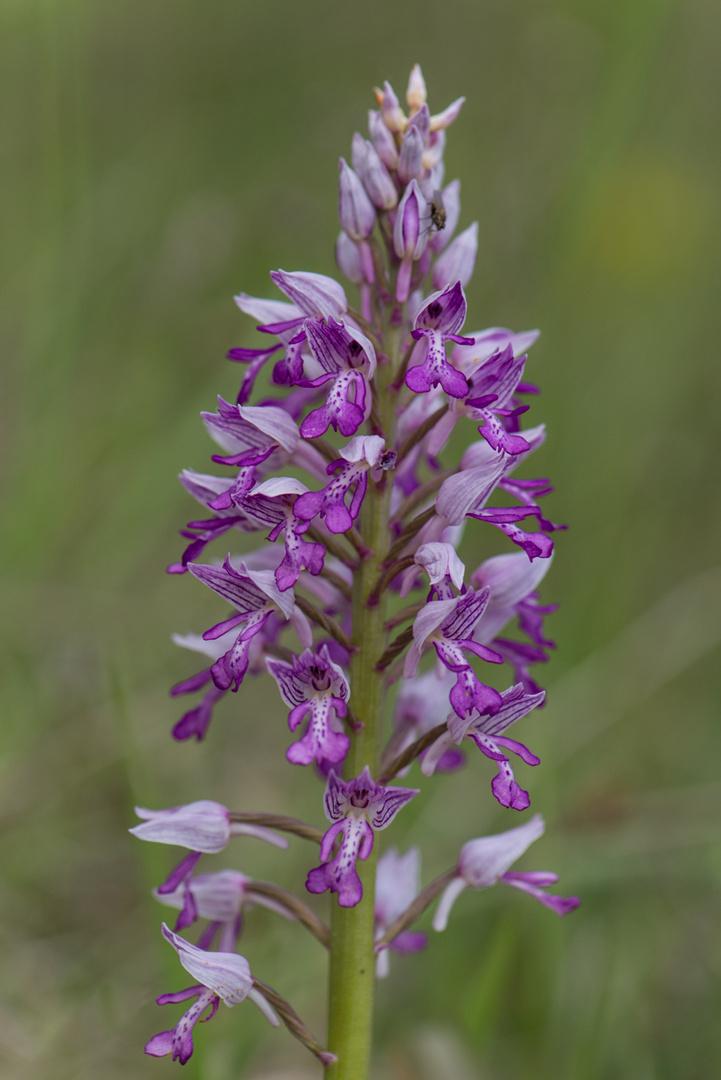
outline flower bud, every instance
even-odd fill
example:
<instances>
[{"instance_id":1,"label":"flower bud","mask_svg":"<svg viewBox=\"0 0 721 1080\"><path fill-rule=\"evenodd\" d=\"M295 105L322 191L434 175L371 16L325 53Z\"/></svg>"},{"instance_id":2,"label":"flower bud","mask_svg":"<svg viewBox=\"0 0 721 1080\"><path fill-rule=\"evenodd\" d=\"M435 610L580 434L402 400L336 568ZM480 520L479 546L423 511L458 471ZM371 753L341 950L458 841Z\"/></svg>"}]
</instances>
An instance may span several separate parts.
<instances>
[{"instance_id":1,"label":"flower bud","mask_svg":"<svg viewBox=\"0 0 721 1080\"><path fill-rule=\"evenodd\" d=\"M478 243L477 236L479 223L475 222L456 238L438 258L433 266L432 281L435 289L440 290L452 282L459 280L464 287L472 276L475 265Z\"/></svg>"},{"instance_id":2,"label":"flower bud","mask_svg":"<svg viewBox=\"0 0 721 1080\"><path fill-rule=\"evenodd\" d=\"M375 210L358 176L347 164L342 157L340 163L339 188L339 217L341 225L346 232L353 240L360 241L369 236L373 229L376 218Z\"/></svg>"},{"instance_id":3,"label":"flower bud","mask_svg":"<svg viewBox=\"0 0 721 1080\"><path fill-rule=\"evenodd\" d=\"M430 130L433 132L441 130L446 128L455 121L465 101L465 97L460 97L453 102L444 110L440 113L430 118Z\"/></svg>"},{"instance_id":4,"label":"flower bud","mask_svg":"<svg viewBox=\"0 0 721 1080\"><path fill-rule=\"evenodd\" d=\"M402 143L398 165L398 176L405 184L413 179L420 180L423 173L423 155L424 147L422 135L418 128L413 123L408 129Z\"/></svg>"},{"instance_id":5,"label":"flower bud","mask_svg":"<svg viewBox=\"0 0 721 1080\"><path fill-rule=\"evenodd\" d=\"M430 113L427 105L423 104L413 117L410 123L417 128L422 138L425 147L428 143L430 132Z\"/></svg>"},{"instance_id":6,"label":"flower bud","mask_svg":"<svg viewBox=\"0 0 721 1080\"><path fill-rule=\"evenodd\" d=\"M357 245L345 232L341 231L336 242L335 255L337 264L342 273L354 284L359 285L364 282L364 277L360 253Z\"/></svg>"},{"instance_id":7,"label":"flower bud","mask_svg":"<svg viewBox=\"0 0 721 1080\"><path fill-rule=\"evenodd\" d=\"M430 135L426 143L426 148L423 155L423 165L425 169L433 169L442 164L446 141L445 131L440 131Z\"/></svg>"},{"instance_id":8,"label":"flower bud","mask_svg":"<svg viewBox=\"0 0 721 1080\"><path fill-rule=\"evenodd\" d=\"M381 109L383 121L388 130L392 132L403 132L407 125L407 120L403 111L400 107L398 99L390 84L386 81L384 84L384 90L380 98Z\"/></svg>"},{"instance_id":9,"label":"flower bud","mask_svg":"<svg viewBox=\"0 0 721 1080\"><path fill-rule=\"evenodd\" d=\"M398 151L395 139L384 123L381 113L369 109L369 130L374 147L384 165L389 169L396 169L398 162Z\"/></svg>"},{"instance_id":10,"label":"flower bud","mask_svg":"<svg viewBox=\"0 0 721 1080\"><path fill-rule=\"evenodd\" d=\"M373 204L380 210L390 210L398 203L398 194L394 183L391 177L373 145L356 133L353 142L353 166L360 178Z\"/></svg>"},{"instance_id":11,"label":"flower bud","mask_svg":"<svg viewBox=\"0 0 721 1080\"><path fill-rule=\"evenodd\" d=\"M394 248L399 258L410 258L415 261L421 256L426 245L428 233L426 225L428 218L428 206L415 179L411 179L405 191L398 207L394 229Z\"/></svg>"},{"instance_id":12,"label":"flower bud","mask_svg":"<svg viewBox=\"0 0 721 1080\"><path fill-rule=\"evenodd\" d=\"M417 112L426 102L427 94L425 81L419 64L415 64L412 69L406 93L406 100L411 114Z\"/></svg>"}]
</instances>

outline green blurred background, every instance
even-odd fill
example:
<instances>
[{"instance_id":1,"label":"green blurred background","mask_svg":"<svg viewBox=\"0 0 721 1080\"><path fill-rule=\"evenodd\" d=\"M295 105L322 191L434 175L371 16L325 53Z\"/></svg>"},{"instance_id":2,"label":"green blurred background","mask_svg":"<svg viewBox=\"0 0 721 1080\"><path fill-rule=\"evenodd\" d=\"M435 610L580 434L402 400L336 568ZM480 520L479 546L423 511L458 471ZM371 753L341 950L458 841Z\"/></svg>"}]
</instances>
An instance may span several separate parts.
<instances>
[{"instance_id":1,"label":"green blurred background","mask_svg":"<svg viewBox=\"0 0 721 1080\"><path fill-rule=\"evenodd\" d=\"M218 617L217 602L192 580L165 577L164 566L180 551L176 530L195 511L174 478L183 465L207 470L210 446L196 413L237 388L239 370L222 359L229 346L254 343L252 325L231 302L234 291L273 295L267 271L277 267L334 273L336 159L365 125L373 85L388 77L402 93L413 61L422 63L434 111L462 93L469 99L449 138L446 175L463 179L463 225L480 220L480 255L469 295L471 326L543 327L528 373L544 390L531 415L551 428L539 471L555 479L551 516L570 522L543 595L562 602L550 625L560 647L544 675L550 704L523 729L544 765L523 778L550 825L527 866L556 869L584 906L563 922L511 889L464 894L447 932L416 957L396 958L379 992L377 1077L381 1080L693 1080L717 1075L719 1055L719 663L721 590L717 446L721 7L712 0L455 0L351 4L284 0L2 0L2 125L3 565L1 925L3 964L0 1051L7 1080L140 1080L177 1075L178 1065L142 1056L145 1039L175 1022L178 1007L156 1008L154 995L183 985L183 975L158 931L160 910L147 893L172 864L173 852L128 837L134 799L153 808L210 796L238 809L286 810L322 824L318 790L308 773L284 764L283 716L274 686L263 679L223 705L205 744L173 744L167 732L179 713L166 687L196 668L169 640L170 631L199 630ZM438 777L399 821L392 842L423 844L424 881L444 869L465 838L512 824L489 796L489 767L477 758L459 778ZM182 1075L208 1080L309 1080L320 1072L284 1031L273 1033L255 1008L225 1009L196 1035L196 1054ZM257 974L291 998L311 1027L323 1033L324 956L300 929L255 910L242 946ZM284 854L247 840L207 866L230 865L297 889L313 852L299 840Z\"/></svg>"}]
</instances>

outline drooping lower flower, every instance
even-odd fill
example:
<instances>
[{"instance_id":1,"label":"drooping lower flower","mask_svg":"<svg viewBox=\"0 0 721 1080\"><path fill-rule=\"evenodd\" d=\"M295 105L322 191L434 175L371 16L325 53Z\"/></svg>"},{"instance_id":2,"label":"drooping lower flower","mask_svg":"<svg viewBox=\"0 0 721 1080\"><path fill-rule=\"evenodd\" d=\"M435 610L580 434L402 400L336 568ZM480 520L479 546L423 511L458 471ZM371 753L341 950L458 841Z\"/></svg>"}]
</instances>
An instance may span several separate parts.
<instances>
[{"instance_id":1,"label":"drooping lower flower","mask_svg":"<svg viewBox=\"0 0 721 1080\"><path fill-rule=\"evenodd\" d=\"M278 1018L263 996L253 988L253 980L247 960L239 954L228 951L211 952L198 948L174 933L163 923L162 934L176 951L183 967L197 980L196 984L183 991L162 995L157 1000L158 1004L178 1003L193 997L197 998L173 1029L156 1034L145 1046L145 1053L155 1057L170 1055L184 1065L193 1053L193 1028L206 1010L211 1009L205 1020L213 1019L221 1000L228 1006L233 1006L247 998L255 1003L274 1026L279 1026Z\"/></svg>"},{"instance_id":2,"label":"drooping lower flower","mask_svg":"<svg viewBox=\"0 0 721 1080\"><path fill-rule=\"evenodd\" d=\"M462 848L457 869L457 874L443 892L433 920L433 928L438 931L445 930L450 911L458 896L466 887L483 888L491 886L500 881L530 894L559 915L563 915L578 907L581 901L576 897L566 898L547 893L542 890L557 882L558 876L550 872L509 872L510 867L545 830L542 815L538 814L524 824L500 834L469 841Z\"/></svg>"},{"instance_id":3,"label":"drooping lower flower","mask_svg":"<svg viewBox=\"0 0 721 1080\"><path fill-rule=\"evenodd\" d=\"M338 894L339 906L351 907L360 902L363 894L362 885L356 869L356 859L367 859L373 849L374 831L386 828L400 810L419 790L396 786L386 787L375 784L367 765L359 776L344 783L332 769L328 777L324 798L324 807L327 818L333 823L323 838L320 851L322 865L310 871L306 883L309 892L318 894L329 890ZM340 847L335 857L330 861L334 841L341 836Z\"/></svg>"},{"instance_id":4,"label":"drooping lower flower","mask_svg":"<svg viewBox=\"0 0 721 1080\"><path fill-rule=\"evenodd\" d=\"M197 914L193 895L188 885L202 853L218 853L223 850L232 836L252 836L282 848L288 847L288 841L270 829L257 825L232 822L227 808L213 801L202 800L193 803L157 811L136 807L136 814L144 821L128 831L140 839L189 848L190 852L170 873L164 883L158 887L159 894L171 894L183 887L184 903L178 925L180 930L195 921Z\"/></svg>"},{"instance_id":5,"label":"drooping lower flower","mask_svg":"<svg viewBox=\"0 0 721 1080\"><path fill-rule=\"evenodd\" d=\"M232 869L196 875L188 883L198 916L220 925L233 924L243 910L256 904L263 906L291 920L296 918L295 914L274 899L254 890L252 878ZM163 893L156 889L154 894L160 902L170 907L182 910L186 904L185 889L179 886L173 892Z\"/></svg>"}]
</instances>

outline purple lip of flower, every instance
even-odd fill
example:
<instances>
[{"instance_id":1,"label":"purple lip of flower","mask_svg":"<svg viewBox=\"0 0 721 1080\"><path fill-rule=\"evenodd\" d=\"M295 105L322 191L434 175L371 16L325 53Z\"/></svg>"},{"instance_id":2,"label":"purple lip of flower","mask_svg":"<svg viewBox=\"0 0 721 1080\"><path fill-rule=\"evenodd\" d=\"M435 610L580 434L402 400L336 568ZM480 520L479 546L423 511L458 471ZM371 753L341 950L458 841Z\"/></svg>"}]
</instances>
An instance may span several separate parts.
<instances>
[{"instance_id":1,"label":"purple lip of flower","mask_svg":"<svg viewBox=\"0 0 721 1080\"><path fill-rule=\"evenodd\" d=\"M275 1027L279 1021L266 1001L253 987L253 980L247 960L239 954L224 951L212 952L198 948L171 931L164 923L162 929L163 935L176 951L182 965L198 982L184 991L159 996L157 1004L178 1003L196 996L196 1001L183 1016L174 1029L157 1034L145 1045L145 1053L157 1057L170 1055L184 1065L193 1053L193 1028L207 1008L211 1010L205 1021L213 1018L221 1000L227 1005L232 1006L247 998L252 999Z\"/></svg>"},{"instance_id":2,"label":"purple lip of flower","mask_svg":"<svg viewBox=\"0 0 721 1080\"><path fill-rule=\"evenodd\" d=\"M288 722L291 731L295 731L309 712L310 718L307 731L301 740L288 749L286 756L293 764L309 765L315 760L319 764L324 760L336 765L345 758L349 745L349 739L345 732L334 730L331 709L340 719L346 715L346 703L350 695L349 683L340 667L332 661L325 645L317 651L305 650L300 657L294 656L291 665L281 660L267 659L267 668L276 681L283 700L291 709Z\"/></svg>"},{"instance_id":3,"label":"purple lip of flower","mask_svg":"<svg viewBox=\"0 0 721 1080\"><path fill-rule=\"evenodd\" d=\"M518 683L501 694L502 702L499 709L493 715L486 713L462 719L452 715L448 721L448 730L427 750L422 762L422 772L427 776L432 775L438 763L453 743L460 744L465 737L472 739L483 753L498 764L499 771L492 781L492 792L501 805L518 810L525 810L530 804L529 794L518 786L508 759L501 748L507 749L521 757L525 763L532 766L540 763L540 759L529 751L523 744L504 737L503 733L511 724L542 704L545 696L544 692L528 694L523 684Z\"/></svg>"},{"instance_id":4,"label":"purple lip of flower","mask_svg":"<svg viewBox=\"0 0 721 1080\"><path fill-rule=\"evenodd\" d=\"M327 472L331 474L340 468L340 473L329 482L321 491L305 492L295 501L294 514L302 521L309 522L319 515L325 517L327 527L330 533L338 534L346 532L358 517L367 488L369 471L376 466L385 467L385 442L378 436L358 436L340 451L341 457L327 466ZM355 489L349 507L345 503L345 497L353 485Z\"/></svg>"},{"instance_id":5,"label":"purple lip of flower","mask_svg":"<svg viewBox=\"0 0 721 1080\"><path fill-rule=\"evenodd\" d=\"M461 850L457 874L442 895L433 920L433 928L439 932L446 928L449 913L457 897L467 886L486 888L500 881L529 893L560 916L579 907L580 901L577 897L565 898L542 892L543 888L555 883L558 879L556 874L548 872L533 872L523 873L509 872L510 867L544 831L544 822L540 814L536 814L532 819L520 826L503 833L470 841Z\"/></svg>"},{"instance_id":6,"label":"purple lip of flower","mask_svg":"<svg viewBox=\"0 0 721 1080\"><path fill-rule=\"evenodd\" d=\"M414 329L410 335L417 340L424 336L427 340L426 356L423 362L408 369L405 380L407 386L416 393L426 393L434 386L440 385L447 394L454 398L465 398L470 390L464 375L451 364L446 356L445 343L451 341L461 344L472 344L472 339L458 335L466 316L466 302L460 280L437 293L433 294L426 300L416 316Z\"/></svg>"},{"instance_id":7,"label":"purple lip of flower","mask_svg":"<svg viewBox=\"0 0 721 1080\"><path fill-rule=\"evenodd\" d=\"M222 567L193 564L188 567L194 576L238 609L239 614L216 625L203 634L204 640L215 640L233 628L241 628L232 647L213 664L210 670L215 684L222 691L234 685L234 690L238 689L248 668L251 639L260 631L271 614L275 613L292 622L304 645L310 645L311 636L307 621L296 608L292 589L281 591L271 571L235 570L228 555Z\"/></svg>"},{"instance_id":8,"label":"purple lip of flower","mask_svg":"<svg viewBox=\"0 0 721 1080\"><path fill-rule=\"evenodd\" d=\"M382 855L377 864L374 913L375 919L375 939L380 938L396 919L406 910L418 893L420 869L420 850L414 846L403 856L399 855L396 848L391 848ZM404 931L389 944L389 949L401 954L423 950L427 944L427 935L423 933ZM387 948L378 955L376 963L376 973L379 978L387 976L389 969L389 954Z\"/></svg>"},{"instance_id":9,"label":"purple lip of flower","mask_svg":"<svg viewBox=\"0 0 721 1080\"><path fill-rule=\"evenodd\" d=\"M367 859L373 848L374 830L385 829L404 805L418 793L417 789L409 789L396 786L384 787L374 782L366 765L361 775L345 783L331 770L328 777L324 799L326 816L333 823L323 838L320 851L322 865L309 872L306 887L310 893L336 892L340 906L351 907L360 902L363 894L362 886L356 870L356 859ZM333 860L329 861L334 841L339 834L342 838L339 851Z\"/></svg>"}]
</instances>

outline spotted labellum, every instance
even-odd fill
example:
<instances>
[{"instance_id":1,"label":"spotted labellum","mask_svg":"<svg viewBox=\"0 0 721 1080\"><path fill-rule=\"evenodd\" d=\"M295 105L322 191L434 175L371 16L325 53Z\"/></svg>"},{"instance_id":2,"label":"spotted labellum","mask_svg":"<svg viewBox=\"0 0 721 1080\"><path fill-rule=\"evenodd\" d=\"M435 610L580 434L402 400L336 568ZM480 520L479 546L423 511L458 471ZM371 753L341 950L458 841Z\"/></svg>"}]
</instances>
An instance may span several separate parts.
<instances>
[{"instance_id":1,"label":"spotted labellum","mask_svg":"<svg viewBox=\"0 0 721 1080\"><path fill-rule=\"evenodd\" d=\"M374 977L388 975L390 950L406 965L425 962L412 954L438 947L416 923L437 900L432 928L443 931L462 892L505 883L563 916L580 902L547 892L557 878L551 872L511 868L545 829L540 815L523 816L533 800L533 718L546 700L533 672L554 647L543 621L556 607L540 597L559 530L539 503L554 490L529 464L546 437L544 426L523 424L537 387L526 379L528 352L539 332L467 328L469 286L477 254L477 222L463 224L459 181L444 179L446 133L460 114L464 98L433 114L420 68L415 66L403 106L389 82L377 91L366 137L357 132L339 166L336 262L348 285L312 270L272 270L270 299L238 293L235 303L246 318L227 357L241 368L237 397L201 414L216 451L207 472L184 469L179 482L201 508L180 532L185 541L168 572L191 575L215 597L213 624L173 637L179 646L203 657L170 692L190 702L171 730L177 742L206 739L214 711L226 723L249 679L263 680L263 716L244 710L237 731L240 775L253 764L258 740L278 747L278 768L302 767L317 793L317 822L245 806L234 809L206 800L159 810L139 809L135 837L186 849L181 860L153 892L160 903L177 911L175 930L161 929L193 985L157 998L160 1004L190 1003L174 1026L150 1038L145 1053L187 1062L198 1022L248 998L276 1025L282 1022L337 1080L368 1080ZM327 1046L318 1041L285 998L257 976L237 945L252 930L259 906L312 934L329 951L331 1004ZM423 887L420 848L383 847L383 830L422 823L427 788L463 768L478 774L474 798L462 808L471 833L452 868ZM285 849L291 840L317 845L294 892L251 876L246 868L206 866L207 856L240 857L253 838ZM521 823L492 836L475 838L484 798ZM485 903L469 893L459 904ZM478 549L487 557L467 565Z\"/></svg>"}]
</instances>

